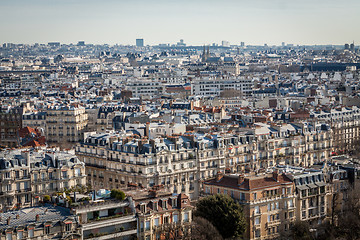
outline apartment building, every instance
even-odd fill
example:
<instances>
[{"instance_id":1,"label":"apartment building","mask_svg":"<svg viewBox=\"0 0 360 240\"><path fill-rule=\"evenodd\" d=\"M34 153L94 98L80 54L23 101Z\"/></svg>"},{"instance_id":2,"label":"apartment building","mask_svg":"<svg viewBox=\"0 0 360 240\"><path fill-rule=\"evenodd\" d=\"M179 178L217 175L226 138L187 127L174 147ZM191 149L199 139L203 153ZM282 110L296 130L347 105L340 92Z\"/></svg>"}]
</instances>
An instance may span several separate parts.
<instances>
[{"instance_id":1,"label":"apartment building","mask_svg":"<svg viewBox=\"0 0 360 240\"><path fill-rule=\"evenodd\" d=\"M326 181L324 173L321 171L311 171L307 172L304 172L288 174L286 175L294 182L296 190L296 200L297 204L296 215L296 219L302 221L307 221L310 225L315 226L320 225L326 216L327 216L328 196L330 193L330 188Z\"/></svg>"},{"instance_id":2,"label":"apartment building","mask_svg":"<svg viewBox=\"0 0 360 240\"><path fill-rule=\"evenodd\" d=\"M82 143L76 147L76 155L87 165L88 182L94 189L109 188L118 188L132 185L145 187L151 187L155 185L164 185L166 189L172 192L177 193L183 192L190 195L193 195L197 186L196 181L196 152L189 139L180 137L159 138L152 140L142 139L131 136L125 136L105 134L91 135Z\"/></svg>"},{"instance_id":3,"label":"apartment building","mask_svg":"<svg viewBox=\"0 0 360 240\"><path fill-rule=\"evenodd\" d=\"M351 107L345 107L334 109L329 110L331 111L322 111L314 112L310 115L314 117L320 122L325 122L329 124L333 130L332 138L334 147L336 152L347 151L354 151L358 147L360 140L360 110L356 105Z\"/></svg>"},{"instance_id":4,"label":"apartment building","mask_svg":"<svg viewBox=\"0 0 360 240\"><path fill-rule=\"evenodd\" d=\"M68 152L62 152L51 149L41 149L37 150L25 149L19 149L17 150L7 150L0 153L0 206L0 210L5 211L38 205L37 204L41 196L73 187L78 186L82 186L86 184L85 166L75 155Z\"/></svg>"},{"instance_id":5,"label":"apartment building","mask_svg":"<svg viewBox=\"0 0 360 240\"><path fill-rule=\"evenodd\" d=\"M223 194L228 195L239 202L242 206L247 224L247 228L244 237L247 239L273 239L279 237L282 231L288 231L291 223L295 221L296 217L296 208L295 185L285 174L280 174L276 171L271 174L265 174L254 176L246 176L237 174L225 175L219 172L215 178L204 182L204 194Z\"/></svg>"},{"instance_id":6,"label":"apartment building","mask_svg":"<svg viewBox=\"0 0 360 240\"><path fill-rule=\"evenodd\" d=\"M82 240L81 232L75 217L70 211L70 209L48 205L39 207L25 208L21 210L13 211L4 213L0 213L0 219L2 219L2 224L0 224L0 240L27 239L49 239Z\"/></svg>"},{"instance_id":7,"label":"apartment building","mask_svg":"<svg viewBox=\"0 0 360 240\"><path fill-rule=\"evenodd\" d=\"M135 208L138 219L138 239L145 240L174 239L180 238L190 233L190 226L192 219L192 214L193 206L191 206L189 197L182 193L175 196L169 192L159 191L159 189L153 189L148 192L150 193L135 191L133 198L135 202Z\"/></svg>"},{"instance_id":8,"label":"apartment building","mask_svg":"<svg viewBox=\"0 0 360 240\"><path fill-rule=\"evenodd\" d=\"M198 79L194 79L191 83L192 95L207 96L219 96L222 91L229 90L233 90L237 91L245 96L249 96L252 94L253 86L252 79L241 77L227 77L223 78L215 77L204 78Z\"/></svg>"},{"instance_id":9,"label":"apartment building","mask_svg":"<svg viewBox=\"0 0 360 240\"><path fill-rule=\"evenodd\" d=\"M35 129L36 128L45 132L46 128L46 112L30 112L28 113L24 113L22 117L22 126L25 127L30 127Z\"/></svg>"},{"instance_id":10,"label":"apartment building","mask_svg":"<svg viewBox=\"0 0 360 240\"><path fill-rule=\"evenodd\" d=\"M81 141L83 138L83 134L86 129L88 118L84 108L78 105L65 105L63 106L54 106L47 109L46 126L46 138L49 143L54 143L66 146L67 142L69 144Z\"/></svg>"},{"instance_id":11,"label":"apartment building","mask_svg":"<svg viewBox=\"0 0 360 240\"><path fill-rule=\"evenodd\" d=\"M17 132L22 126L22 116L24 111L23 107L17 106L19 107L5 106L0 106L0 146L9 147L16 147L19 145L18 140Z\"/></svg>"},{"instance_id":12,"label":"apartment building","mask_svg":"<svg viewBox=\"0 0 360 240\"><path fill-rule=\"evenodd\" d=\"M321 163L330 157L333 150L332 139L332 130L329 125L325 124L310 123L304 122L305 123L298 124L290 123L292 124L271 125L259 123L255 124L256 145L253 150L254 158L259 160L259 168L265 168L272 167L279 164L283 165L287 164L297 166L311 166L315 163Z\"/></svg>"},{"instance_id":13,"label":"apartment building","mask_svg":"<svg viewBox=\"0 0 360 240\"><path fill-rule=\"evenodd\" d=\"M122 201L114 199L101 200L97 200L81 204L72 208L73 214L78 218L78 222L81 226L81 239L93 240L104 239L117 239L130 240L137 239L137 219L135 213L134 202L130 197Z\"/></svg>"},{"instance_id":14,"label":"apartment building","mask_svg":"<svg viewBox=\"0 0 360 240\"><path fill-rule=\"evenodd\" d=\"M130 185L146 187L151 187L155 185L163 185L167 191L175 193L184 193L190 196L190 198L196 197L200 189L197 179L204 179L215 176L218 171L224 172L226 166L225 161L226 145L220 136L211 136L187 134L175 136L159 137L153 139L139 138L139 136L128 134L123 135L115 134L96 134L87 137L84 143L79 144L76 148L76 155L87 165L88 183L96 189L107 188L117 188Z\"/></svg>"},{"instance_id":15,"label":"apartment building","mask_svg":"<svg viewBox=\"0 0 360 240\"><path fill-rule=\"evenodd\" d=\"M138 79L134 80L130 80L130 81L126 83L126 90L130 90L132 92L132 96L135 97L147 97L152 98L150 97L158 96L164 93L165 88L164 84L160 81L159 80L141 79L141 81Z\"/></svg>"}]
</instances>

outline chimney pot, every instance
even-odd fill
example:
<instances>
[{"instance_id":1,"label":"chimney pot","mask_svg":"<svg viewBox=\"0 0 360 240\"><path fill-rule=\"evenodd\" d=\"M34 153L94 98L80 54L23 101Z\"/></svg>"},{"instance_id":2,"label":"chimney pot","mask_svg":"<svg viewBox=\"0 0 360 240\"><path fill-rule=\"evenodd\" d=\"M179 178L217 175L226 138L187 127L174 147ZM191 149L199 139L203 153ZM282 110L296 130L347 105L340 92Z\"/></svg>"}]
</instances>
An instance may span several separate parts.
<instances>
[{"instance_id":1,"label":"chimney pot","mask_svg":"<svg viewBox=\"0 0 360 240\"><path fill-rule=\"evenodd\" d=\"M240 174L238 178L238 185L240 185L244 180L244 175Z\"/></svg>"},{"instance_id":2,"label":"chimney pot","mask_svg":"<svg viewBox=\"0 0 360 240\"><path fill-rule=\"evenodd\" d=\"M219 182L223 177L223 173L222 172L218 172L216 176L216 182Z\"/></svg>"}]
</instances>

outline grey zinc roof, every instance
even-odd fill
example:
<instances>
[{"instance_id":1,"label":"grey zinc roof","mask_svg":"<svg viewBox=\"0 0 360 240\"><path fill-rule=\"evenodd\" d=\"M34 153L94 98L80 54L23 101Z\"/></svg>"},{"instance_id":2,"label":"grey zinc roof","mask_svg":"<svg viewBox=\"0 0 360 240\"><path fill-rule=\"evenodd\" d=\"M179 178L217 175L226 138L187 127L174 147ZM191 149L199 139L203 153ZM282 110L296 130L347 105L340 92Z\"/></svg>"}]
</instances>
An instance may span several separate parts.
<instances>
[{"instance_id":1,"label":"grey zinc roof","mask_svg":"<svg viewBox=\"0 0 360 240\"><path fill-rule=\"evenodd\" d=\"M3 230L9 228L13 228L22 226L33 225L37 226L42 224L45 222L52 222L54 223L59 221L63 221L68 218L72 216L69 209L57 206L46 205L39 207L25 208L21 210L8 212L4 213L0 213L1 220L0 223L0 229ZM11 217L9 226L7 223L7 218ZM39 221L36 221L36 215L39 215ZM18 214L18 219L17 217Z\"/></svg>"}]
</instances>

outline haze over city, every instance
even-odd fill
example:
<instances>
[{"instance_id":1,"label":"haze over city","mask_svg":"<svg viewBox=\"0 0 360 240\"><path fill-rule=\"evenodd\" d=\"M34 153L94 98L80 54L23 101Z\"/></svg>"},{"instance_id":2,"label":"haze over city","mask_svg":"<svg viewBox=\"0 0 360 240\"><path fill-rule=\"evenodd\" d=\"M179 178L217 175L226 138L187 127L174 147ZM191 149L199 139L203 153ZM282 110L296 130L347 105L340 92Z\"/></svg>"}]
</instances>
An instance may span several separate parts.
<instances>
[{"instance_id":1,"label":"haze over city","mask_svg":"<svg viewBox=\"0 0 360 240\"><path fill-rule=\"evenodd\" d=\"M360 0L223 0L127 0L0 0L0 240L28 239L77 240L354 240L360 240L360 33Z\"/></svg>"},{"instance_id":2,"label":"haze over city","mask_svg":"<svg viewBox=\"0 0 360 240\"><path fill-rule=\"evenodd\" d=\"M346 42L360 42L360 32L355 29L360 20L359 10L360 2L356 0L335 1L337 0L301 1L270 0L238 1L233 0L217 1L213 0L183 1L174 1L156 0L152 1L138 0L133 1L113 0L97 1L67 0L63 1L47 0L18 0L10 1L2 0L0 4L0 29L2 42L25 43L37 43L57 41L64 43L75 43L79 40L85 40L89 43L102 44L134 44L134 38L145 38L146 44L153 45L161 43L173 43L180 39L184 39L190 45L199 45L215 43L220 43L223 39L233 44L238 44L242 41L247 44L260 45L266 43L270 45L279 45L283 42L303 45L324 44L342 44Z\"/></svg>"}]
</instances>

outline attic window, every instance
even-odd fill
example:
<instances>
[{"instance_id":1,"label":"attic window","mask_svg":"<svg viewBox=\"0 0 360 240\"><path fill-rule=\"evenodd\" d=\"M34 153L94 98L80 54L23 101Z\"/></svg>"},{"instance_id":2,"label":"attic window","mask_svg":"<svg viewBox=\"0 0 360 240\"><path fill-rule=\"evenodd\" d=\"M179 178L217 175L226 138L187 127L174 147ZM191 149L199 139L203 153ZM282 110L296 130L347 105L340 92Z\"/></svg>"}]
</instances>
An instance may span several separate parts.
<instances>
[{"instance_id":1,"label":"attic window","mask_svg":"<svg viewBox=\"0 0 360 240\"><path fill-rule=\"evenodd\" d=\"M153 202L153 210L158 211L158 202Z\"/></svg>"},{"instance_id":2,"label":"attic window","mask_svg":"<svg viewBox=\"0 0 360 240\"><path fill-rule=\"evenodd\" d=\"M140 207L140 211L143 213L147 212L146 211L146 205L145 204L141 204Z\"/></svg>"}]
</instances>

